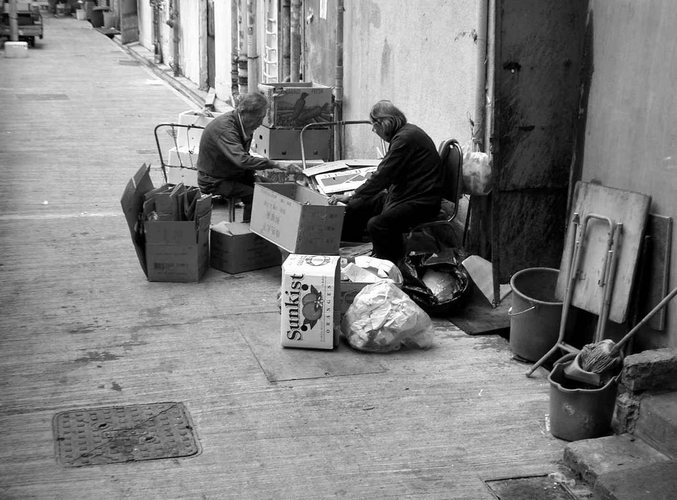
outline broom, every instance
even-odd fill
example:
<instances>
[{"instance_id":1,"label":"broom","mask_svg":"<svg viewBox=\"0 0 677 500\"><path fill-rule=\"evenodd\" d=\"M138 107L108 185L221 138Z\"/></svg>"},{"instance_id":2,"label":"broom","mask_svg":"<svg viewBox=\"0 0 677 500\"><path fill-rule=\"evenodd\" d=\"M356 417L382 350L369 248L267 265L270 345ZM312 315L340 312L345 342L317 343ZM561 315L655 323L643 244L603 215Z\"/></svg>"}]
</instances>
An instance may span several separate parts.
<instances>
[{"instance_id":1,"label":"broom","mask_svg":"<svg viewBox=\"0 0 677 500\"><path fill-rule=\"evenodd\" d=\"M593 374L602 374L617 366L620 361L619 353L622 348L639 329L645 324L677 294L677 288L675 288L665 297L636 325L616 344L610 339L606 339L602 341L585 345L577 355L578 366L584 371Z\"/></svg>"}]
</instances>

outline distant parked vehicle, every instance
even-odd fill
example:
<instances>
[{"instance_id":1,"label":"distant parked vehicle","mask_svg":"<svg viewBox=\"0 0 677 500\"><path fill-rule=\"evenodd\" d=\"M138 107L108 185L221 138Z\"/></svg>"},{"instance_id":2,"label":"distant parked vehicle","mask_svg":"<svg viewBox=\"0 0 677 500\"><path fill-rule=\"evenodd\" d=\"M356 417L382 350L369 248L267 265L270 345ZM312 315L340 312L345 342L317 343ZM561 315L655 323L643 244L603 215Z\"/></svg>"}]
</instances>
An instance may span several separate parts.
<instances>
[{"instance_id":1,"label":"distant parked vehicle","mask_svg":"<svg viewBox=\"0 0 677 500\"><path fill-rule=\"evenodd\" d=\"M19 41L26 41L32 47L34 47L36 38L43 39L43 21L42 16L38 7L32 7L28 4L24 2L17 2L17 19L18 37ZM0 38L11 39L9 12L9 6L7 2L4 2L4 8L0 18Z\"/></svg>"}]
</instances>

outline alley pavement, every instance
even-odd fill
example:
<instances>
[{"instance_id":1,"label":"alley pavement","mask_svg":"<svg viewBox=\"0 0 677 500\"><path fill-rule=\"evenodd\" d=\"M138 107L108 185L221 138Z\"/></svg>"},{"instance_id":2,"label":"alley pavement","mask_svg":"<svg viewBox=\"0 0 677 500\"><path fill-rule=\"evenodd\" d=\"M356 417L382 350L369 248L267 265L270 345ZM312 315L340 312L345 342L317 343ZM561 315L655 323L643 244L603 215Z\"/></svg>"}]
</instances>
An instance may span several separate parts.
<instances>
[{"instance_id":1,"label":"alley pavement","mask_svg":"<svg viewBox=\"0 0 677 500\"><path fill-rule=\"evenodd\" d=\"M280 267L231 276L211 268L199 283L149 283L139 266L119 202L125 185L143 163L152 165L154 182L162 183L153 131L156 124L176 121L178 114L198 105L120 45L93 29L87 21L45 16L45 35L25 58L0 58L0 164L3 176L0 192L0 428L0 498L308 498L399 498L492 499L491 481L559 473L565 443L549 433L549 385L542 369L531 378L524 377L528 366L514 359L505 339L495 335L470 336L444 319L436 319L433 348L375 355L354 351L342 343L335 352L284 349L279 346L276 294L280 280ZM132 433L124 424L101 435L116 440L137 459L121 463L88 463L101 443L77 455L77 464L64 459L63 412L94 420L105 409L159 404L185 408L184 436L189 430L196 446L184 456L168 445L168 455L149 459L134 455L145 441L162 440L160 435Z\"/></svg>"}]
</instances>

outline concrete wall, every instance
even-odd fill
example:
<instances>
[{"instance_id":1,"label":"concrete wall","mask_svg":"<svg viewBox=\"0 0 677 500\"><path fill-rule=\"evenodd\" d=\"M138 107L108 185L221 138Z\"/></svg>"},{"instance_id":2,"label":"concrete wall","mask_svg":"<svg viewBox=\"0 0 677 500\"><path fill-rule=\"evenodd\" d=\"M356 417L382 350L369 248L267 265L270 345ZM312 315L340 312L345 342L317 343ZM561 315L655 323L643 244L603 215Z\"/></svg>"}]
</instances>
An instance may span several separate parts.
<instances>
[{"instance_id":1,"label":"concrete wall","mask_svg":"<svg viewBox=\"0 0 677 500\"><path fill-rule=\"evenodd\" d=\"M651 213L677 218L677 93L674 86L677 81L677 11L674 0L591 0L590 28L591 32L593 73L588 104L582 175L584 181L597 180L607 186L645 193L652 197ZM653 332L637 340L648 346L677 346L677 302L673 301L669 309L668 327L665 332ZM677 284L677 237L673 233L669 289Z\"/></svg>"},{"instance_id":2,"label":"concrete wall","mask_svg":"<svg viewBox=\"0 0 677 500\"><path fill-rule=\"evenodd\" d=\"M153 52L153 13L149 3L141 1L137 3L137 11L139 27L139 44Z\"/></svg>"},{"instance_id":3,"label":"concrete wall","mask_svg":"<svg viewBox=\"0 0 677 500\"><path fill-rule=\"evenodd\" d=\"M404 111L409 120L425 129L437 144L447 137L455 137L463 144L471 139L471 128L468 117L475 115L476 45L473 36L477 29L477 0L345 0L344 41L344 120L366 119L371 106L380 99L389 99ZM377 142L367 126L355 126L353 134L348 133L346 156L373 158Z\"/></svg>"},{"instance_id":4,"label":"concrete wall","mask_svg":"<svg viewBox=\"0 0 677 500\"><path fill-rule=\"evenodd\" d=\"M202 44L207 41L203 39L202 35L206 25L206 19L201 18L200 13L200 7L203 1L187 0L180 0L180 66L182 75L199 85L202 86L200 67L207 62L202 59Z\"/></svg>"}]
</instances>

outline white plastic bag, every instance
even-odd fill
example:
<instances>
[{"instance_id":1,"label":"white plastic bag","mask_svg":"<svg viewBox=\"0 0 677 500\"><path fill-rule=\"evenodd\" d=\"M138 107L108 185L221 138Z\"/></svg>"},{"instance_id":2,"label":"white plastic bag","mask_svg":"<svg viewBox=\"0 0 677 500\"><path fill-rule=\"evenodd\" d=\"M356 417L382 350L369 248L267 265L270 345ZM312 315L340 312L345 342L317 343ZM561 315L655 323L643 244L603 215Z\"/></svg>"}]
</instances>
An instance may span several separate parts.
<instances>
[{"instance_id":1,"label":"white plastic bag","mask_svg":"<svg viewBox=\"0 0 677 500\"><path fill-rule=\"evenodd\" d=\"M433 331L432 321L428 315L401 290L389 280L383 280L366 286L358 293L343 318L341 325L342 332L351 346L359 350L374 352L388 352L398 350L403 346L427 349L432 345Z\"/></svg>"},{"instance_id":2,"label":"white plastic bag","mask_svg":"<svg viewBox=\"0 0 677 500\"><path fill-rule=\"evenodd\" d=\"M492 174L491 157L486 153L478 151L473 151L470 147L466 147L463 159L462 171L463 183L463 190L466 194L475 195L486 195L490 193L492 189Z\"/></svg>"}]
</instances>

